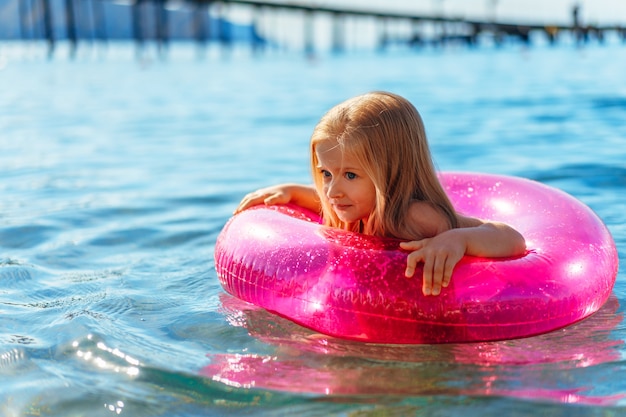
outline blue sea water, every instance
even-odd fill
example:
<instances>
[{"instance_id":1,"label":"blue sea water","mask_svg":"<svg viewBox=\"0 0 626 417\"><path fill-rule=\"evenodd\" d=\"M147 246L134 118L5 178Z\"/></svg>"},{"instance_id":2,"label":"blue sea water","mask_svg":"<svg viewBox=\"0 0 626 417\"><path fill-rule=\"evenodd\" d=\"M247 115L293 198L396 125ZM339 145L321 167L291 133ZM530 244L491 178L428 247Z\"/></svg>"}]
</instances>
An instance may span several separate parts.
<instances>
[{"instance_id":1,"label":"blue sea water","mask_svg":"<svg viewBox=\"0 0 626 417\"><path fill-rule=\"evenodd\" d=\"M73 61L60 53L50 61L38 46L0 45L0 416L278 416L289 415L312 416L617 416L626 413L626 327L624 323L626 231L626 44L545 47L459 48L322 54L312 61L292 53L209 53L198 59L193 46L175 45L164 60L149 54L138 60L130 44L81 49ZM443 345L389 346L348 342L321 336L225 294L216 277L213 254L216 237L242 196L255 188L282 181L309 182L308 143L313 126L326 109L352 95L383 88L407 96L422 113L438 168L515 175L534 179L566 191L590 206L609 227L619 251L620 269L612 296L600 311L584 321L544 335L500 342ZM246 383L223 377L225 370L249 375Z\"/></svg>"}]
</instances>

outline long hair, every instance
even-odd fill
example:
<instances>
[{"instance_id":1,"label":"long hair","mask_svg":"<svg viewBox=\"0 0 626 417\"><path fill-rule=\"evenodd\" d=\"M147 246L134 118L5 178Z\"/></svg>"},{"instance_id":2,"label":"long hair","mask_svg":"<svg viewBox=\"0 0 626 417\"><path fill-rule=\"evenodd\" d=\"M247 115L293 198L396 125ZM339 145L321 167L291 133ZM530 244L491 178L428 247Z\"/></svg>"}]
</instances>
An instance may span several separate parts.
<instances>
[{"instance_id":1,"label":"long hair","mask_svg":"<svg viewBox=\"0 0 626 417\"><path fill-rule=\"evenodd\" d=\"M387 92L371 92L345 101L330 109L321 119L313 131L311 139L311 164L314 183L320 197L324 222L329 226L361 232L372 235L410 239L424 238L423 232L408 224L407 217L411 203L415 201L427 202L444 214L452 229L458 226L457 215L437 176L432 159L422 119L415 107L403 97ZM323 141L331 141L358 161L374 184L376 191L376 206L365 224L347 225L336 216L323 192L323 179L318 167L316 148Z\"/></svg>"}]
</instances>

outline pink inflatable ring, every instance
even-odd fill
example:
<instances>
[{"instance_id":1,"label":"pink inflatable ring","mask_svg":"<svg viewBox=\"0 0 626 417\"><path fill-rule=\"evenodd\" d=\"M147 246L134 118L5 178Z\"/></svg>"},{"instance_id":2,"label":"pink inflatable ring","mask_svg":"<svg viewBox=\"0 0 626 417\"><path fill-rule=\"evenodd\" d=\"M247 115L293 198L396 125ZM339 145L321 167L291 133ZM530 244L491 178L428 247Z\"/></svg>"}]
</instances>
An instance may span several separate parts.
<instances>
[{"instance_id":1,"label":"pink inflatable ring","mask_svg":"<svg viewBox=\"0 0 626 417\"><path fill-rule=\"evenodd\" d=\"M465 257L455 268L450 286L438 296L423 296L421 290L421 270L412 280L404 277L407 253L399 249L397 240L377 238L326 227L319 224L319 216L293 206L256 206L230 219L218 237L215 249L216 270L222 286L234 296L278 314L313 330L336 337L369 342L403 344L484 341L525 337L557 329L582 319L597 311L610 295L616 278L618 259L614 241L602 221L586 206L566 193L540 183L520 178L468 173L442 173L440 178L456 209L465 215L506 222L522 233L527 240L528 254L518 258L492 259Z\"/></svg>"}]
</instances>

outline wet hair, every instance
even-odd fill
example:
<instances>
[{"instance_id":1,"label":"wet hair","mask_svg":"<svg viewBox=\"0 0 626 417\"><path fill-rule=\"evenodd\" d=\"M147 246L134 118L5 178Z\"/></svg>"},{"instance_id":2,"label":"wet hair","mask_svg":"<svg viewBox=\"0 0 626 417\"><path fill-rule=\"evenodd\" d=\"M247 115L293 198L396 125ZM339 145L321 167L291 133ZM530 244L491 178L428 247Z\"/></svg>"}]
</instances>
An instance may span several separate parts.
<instances>
[{"instance_id":1,"label":"wet hair","mask_svg":"<svg viewBox=\"0 0 626 417\"><path fill-rule=\"evenodd\" d=\"M458 227L457 215L436 174L421 116L413 105L401 96L387 92L371 92L347 100L330 109L321 119L314 129L311 138L311 161L314 183L321 199L322 216L326 225L361 232L372 235L410 239L424 238L422 230L413 230L407 220L410 204L415 201L426 202L442 212L451 228ZM334 143L357 160L374 184L376 192L375 209L365 224L345 224L336 216L323 192L323 178L318 168L316 147L325 140Z\"/></svg>"}]
</instances>

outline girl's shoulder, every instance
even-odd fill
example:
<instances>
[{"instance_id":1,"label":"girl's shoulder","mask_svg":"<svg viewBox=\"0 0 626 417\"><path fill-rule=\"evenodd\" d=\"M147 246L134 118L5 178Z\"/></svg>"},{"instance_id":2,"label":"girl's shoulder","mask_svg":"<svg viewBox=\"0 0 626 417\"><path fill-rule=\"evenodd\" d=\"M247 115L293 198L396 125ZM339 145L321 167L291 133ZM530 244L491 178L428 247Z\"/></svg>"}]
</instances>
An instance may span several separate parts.
<instances>
[{"instance_id":1,"label":"girl's shoulder","mask_svg":"<svg viewBox=\"0 0 626 417\"><path fill-rule=\"evenodd\" d=\"M424 201L413 201L409 207L407 219L410 223L411 228L417 230L425 237L431 237L450 229L448 220L443 212L438 208L432 204Z\"/></svg>"}]
</instances>

